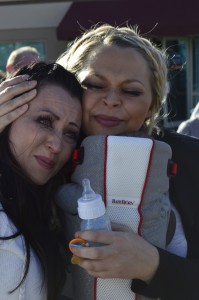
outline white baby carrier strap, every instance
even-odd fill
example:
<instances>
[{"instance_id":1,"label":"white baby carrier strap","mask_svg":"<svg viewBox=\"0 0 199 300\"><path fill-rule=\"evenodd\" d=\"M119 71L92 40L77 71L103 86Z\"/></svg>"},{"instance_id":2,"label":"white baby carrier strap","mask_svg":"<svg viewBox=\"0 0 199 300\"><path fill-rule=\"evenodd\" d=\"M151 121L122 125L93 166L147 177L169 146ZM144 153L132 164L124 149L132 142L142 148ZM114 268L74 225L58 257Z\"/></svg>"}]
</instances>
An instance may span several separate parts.
<instances>
[{"instance_id":1,"label":"white baby carrier strap","mask_svg":"<svg viewBox=\"0 0 199 300\"><path fill-rule=\"evenodd\" d=\"M113 222L126 225L156 245L164 248L166 243L166 233L170 208L168 199L163 196L168 191L169 185L169 180L167 174L168 159L171 157L171 149L167 144L147 138L130 137L120 136L90 136L83 141L81 146L84 148L84 159L82 165L78 165L72 177L73 181L81 184L82 179L86 177L90 179L91 185L96 192L102 195L106 205L108 215ZM127 279L98 279L94 283L94 295L93 299L100 300L112 300L146 299L145 297L135 295L131 289L131 280ZM165 217L162 218L161 212L165 208Z\"/></svg>"},{"instance_id":2,"label":"white baby carrier strap","mask_svg":"<svg viewBox=\"0 0 199 300\"><path fill-rule=\"evenodd\" d=\"M141 204L142 202L147 179L149 172L151 157L153 153L154 143L153 139L137 138L110 136L106 138L107 146L105 161L105 175L104 184L105 188L104 195L104 200L106 204L107 212L112 222L128 225L128 227L136 232L140 231L142 215L141 208Z\"/></svg>"},{"instance_id":3,"label":"white baby carrier strap","mask_svg":"<svg viewBox=\"0 0 199 300\"><path fill-rule=\"evenodd\" d=\"M140 234L141 234L142 216L141 206L150 166L151 158L153 154L154 142L152 139L110 136L106 138L105 152L104 185L104 200L106 203L107 214L108 214L112 222L126 225L131 229ZM114 278L112 279L97 279L96 288L96 299L101 300L110 299L121 300L138 299L131 289L131 279L120 279Z\"/></svg>"}]
</instances>

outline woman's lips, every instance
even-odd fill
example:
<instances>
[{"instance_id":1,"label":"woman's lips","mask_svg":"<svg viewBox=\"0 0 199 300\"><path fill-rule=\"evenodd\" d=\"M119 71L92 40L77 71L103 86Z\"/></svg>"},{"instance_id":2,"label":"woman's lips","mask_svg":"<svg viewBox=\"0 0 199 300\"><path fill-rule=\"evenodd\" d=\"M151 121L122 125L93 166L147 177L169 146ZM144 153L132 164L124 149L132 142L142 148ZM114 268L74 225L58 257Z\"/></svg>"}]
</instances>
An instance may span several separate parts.
<instances>
[{"instance_id":1,"label":"woman's lips","mask_svg":"<svg viewBox=\"0 0 199 300\"><path fill-rule=\"evenodd\" d=\"M37 161L40 166L46 169L51 169L55 166L55 162L52 160L46 157L42 156L35 156L35 157Z\"/></svg>"},{"instance_id":2,"label":"woman's lips","mask_svg":"<svg viewBox=\"0 0 199 300\"><path fill-rule=\"evenodd\" d=\"M107 127L112 127L117 126L123 122L122 120L115 117L100 115L96 116L95 115L95 120L101 125Z\"/></svg>"}]
</instances>

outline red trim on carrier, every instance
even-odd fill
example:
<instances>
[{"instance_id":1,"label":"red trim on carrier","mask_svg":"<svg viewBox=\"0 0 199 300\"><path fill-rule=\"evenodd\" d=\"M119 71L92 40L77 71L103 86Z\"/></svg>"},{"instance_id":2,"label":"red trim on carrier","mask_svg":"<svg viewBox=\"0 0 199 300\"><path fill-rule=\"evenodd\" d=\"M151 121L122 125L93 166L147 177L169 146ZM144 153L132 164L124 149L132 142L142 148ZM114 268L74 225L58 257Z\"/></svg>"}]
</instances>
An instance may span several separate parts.
<instances>
[{"instance_id":1,"label":"red trim on carrier","mask_svg":"<svg viewBox=\"0 0 199 300\"><path fill-rule=\"evenodd\" d=\"M143 220L143 217L141 209L143 201L144 195L145 192L148 179L151 165L154 149L154 146L155 144L153 139L152 142L152 147L150 153L148 164L148 166L146 174L145 181L143 187L141 198L141 199L140 203L138 207L138 211L140 216L140 220L138 228L138 233L141 237L142 233L141 235L141 228Z\"/></svg>"},{"instance_id":2,"label":"red trim on carrier","mask_svg":"<svg viewBox=\"0 0 199 300\"><path fill-rule=\"evenodd\" d=\"M108 136L106 136L105 141L105 146L104 161L104 202L106 207L107 205L107 187L106 182L107 172L106 174L107 166L107 156L108 140Z\"/></svg>"}]
</instances>

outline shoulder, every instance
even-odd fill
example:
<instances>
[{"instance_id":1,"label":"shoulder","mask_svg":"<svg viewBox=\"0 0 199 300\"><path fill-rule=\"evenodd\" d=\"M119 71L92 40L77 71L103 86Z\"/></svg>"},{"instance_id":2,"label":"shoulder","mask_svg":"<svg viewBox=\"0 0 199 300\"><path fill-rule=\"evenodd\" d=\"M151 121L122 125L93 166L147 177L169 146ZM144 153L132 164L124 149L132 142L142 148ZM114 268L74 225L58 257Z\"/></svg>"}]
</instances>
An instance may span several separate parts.
<instances>
[{"instance_id":1,"label":"shoulder","mask_svg":"<svg viewBox=\"0 0 199 300\"><path fill-rule=\"evenodd\" d=\"M193 153L197 154L198 157L199 145L199 139L197 138L186 135L172 131L166 130L164 130L161 135L156 135L155 138L158 138L156 139L161 140L167 143L171 146L173 154L174 156L176 152L178 156L181 153L185 153L186 151L186 155L190 160L190 156L187 154Z\"/></svg>"},{"instance_id":2,"label":"shoulder","mask_svg":"<svg viewBox=\"0 0 199 300\"><path fill-rule=\"evenodd\" d=\"M172 159L177 165L177 175L171 181L171 185L175 185L175 191L177 194L181 194L180 197L184 198L185 194L188 199L193 198L191 199L195 202L198 197L199 188L198 184L199 172L199 161L198 157L199 151L199 139L197 138L175 132L167 131L165 130L162 135L157 138L169 144L172 150Z\"/></svg>"},{"instance_id":3,"label":"shoulder","mask_svg":"<svg viewBox=\"0 0 199 300\"><path fill-rule=\"evenodd\" d=\"M199 176L199 161L198 157L199 151L199 139L186 135L174 132L168 131L164 131L162 136L159 136L159 138L170 145L172 150L172 158L177 164L177 175L170 180L170 197L172 201L177 208L180 213L184 227L186 236L193 240L197 239L193 233L193 227L195 232L199 232L199 219L197 215L199 208L198 196L199 190L198 180ZM198 242L194 245L197 245L199 251L199 246ZM189 205L186 204L189 202Z\"/></svg>"},{"instance_id":4,"label":"shoulder","mask_svg":"<svg viewBox=\"0 0 199 300\"><path fill-rule=\"evenodd\" d=\"M6 253L12 253L12 255L16 255L19 259L24 260L25 248L25 244L24 239L22 235L18 235L17 237L4 240L3 238L11 236L17 233L18 231L14 224L13 223L7 215L2 206L0 202L0 250L2 251L6 251Z\"/></svg>"}]
</instances>

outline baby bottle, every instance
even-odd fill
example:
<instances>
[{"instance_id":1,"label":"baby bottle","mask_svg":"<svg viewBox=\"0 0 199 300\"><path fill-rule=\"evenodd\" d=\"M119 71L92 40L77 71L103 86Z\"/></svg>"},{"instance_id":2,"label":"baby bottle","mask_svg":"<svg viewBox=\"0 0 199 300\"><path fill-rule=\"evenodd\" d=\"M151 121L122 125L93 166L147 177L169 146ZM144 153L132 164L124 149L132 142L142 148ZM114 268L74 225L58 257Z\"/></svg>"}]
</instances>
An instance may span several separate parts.
<instances>
[{"instance_id":1,"label":"baby bottle","mask_svg":"<svg viewBox=\"0 0 199 300\"><path fill-rule=\"evenodd\" d=\"M80 226L81 230L111 230L111 225L109 217L107 216L104 202L102 199L101 195L95 193L92 188L91 188L89 179L86 178L82 180L83 190L82 197L78 199L78 213L81 220L81 224Z\"/></svg>"},{"instance_id":2,"label":"baby bottle","mask_svg":"<svg viewBox=\"0 0 199 300\"><path fill-rule=\"evenodd\" d=\"M82 197L78 199L78 214L81 220L80 227L81 230L111 230L111 225L109 217L107 216L105 206L103 201L101 195L95 193L91 187L89 179L83 179L82 183L83 189ZM73 253L72 248L75 247L98 247L103 245L102 243L98 243L84 240L80 238L74 238L69 244L69 248ZM80 260L78 256L74 255L71 260L72 264L78 264Z\"/></svg>"}]
</instances>

